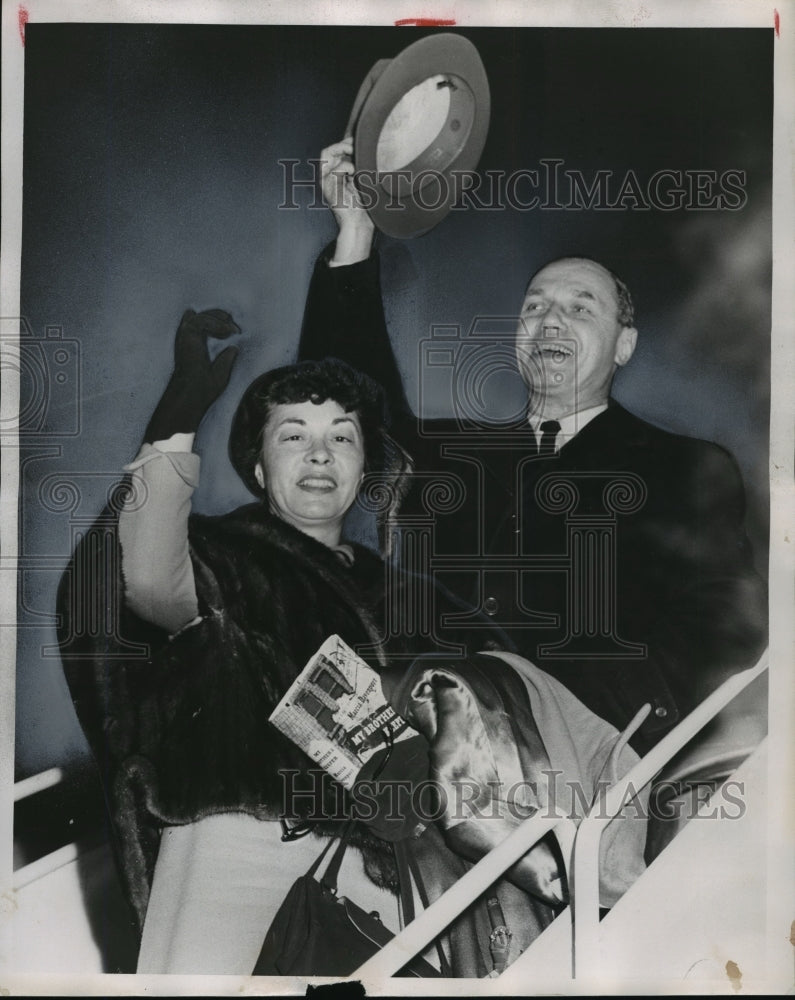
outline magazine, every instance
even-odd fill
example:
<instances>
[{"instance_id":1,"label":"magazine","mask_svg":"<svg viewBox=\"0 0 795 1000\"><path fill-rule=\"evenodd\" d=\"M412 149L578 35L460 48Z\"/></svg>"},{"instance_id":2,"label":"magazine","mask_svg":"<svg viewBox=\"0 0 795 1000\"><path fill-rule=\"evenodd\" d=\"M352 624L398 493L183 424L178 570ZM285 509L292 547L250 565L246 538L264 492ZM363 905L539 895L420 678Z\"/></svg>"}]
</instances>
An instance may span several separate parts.
<instances>
[{"instance_id":1,"label":"magazine","mask_svg":"<svg viewBox=\"0 0 795 1000\"><path fill-rule=\"evenodd\" d=\"M413 736L417 732L387 703L378 674L337 635L331 635L321 646L295 680L270 717L270 721L310 757L347 789L352 788L363 766L379 749Z\"/></svg>"}]
</instances>

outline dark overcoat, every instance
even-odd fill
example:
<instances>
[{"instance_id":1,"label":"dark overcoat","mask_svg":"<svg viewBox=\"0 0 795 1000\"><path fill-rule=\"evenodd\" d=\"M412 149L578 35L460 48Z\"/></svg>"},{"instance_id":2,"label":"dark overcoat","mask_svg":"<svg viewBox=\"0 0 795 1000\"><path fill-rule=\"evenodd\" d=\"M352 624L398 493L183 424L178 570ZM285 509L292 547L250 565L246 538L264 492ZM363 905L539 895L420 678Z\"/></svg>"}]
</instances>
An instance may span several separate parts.
<instances>
[{"instance_id":1,"label":"dark overcoat","mask_svg":"<svg viewBox=\"0 0 795 1000\"><path fill-rule=\"evenodd\" d=\"M522 655L562 682L593 711L622 730L646 701L653 711L632 741L644 753L730 673L753 664L766 644L768 593L755 567L744 525L745 503L741 476L732 455L716 444L672 434L634 416L614 401L551 458L538 457L533 434L520 426L505 431L475 420L477 398L464 399L455 419L418 419L410 412L384 318L377 256L351 266L328 268L328 249L315 267L306 308L299 358L337 357L365 371L384 386L393 412L392 433L415 460L414 486L400 509L410 532L412 517L433 521L425 571L505 629ZM423 363L450 368L449 376L463 393L478 380L454 369L458 342L439 341Z\"/></svg>"}]
</instances>

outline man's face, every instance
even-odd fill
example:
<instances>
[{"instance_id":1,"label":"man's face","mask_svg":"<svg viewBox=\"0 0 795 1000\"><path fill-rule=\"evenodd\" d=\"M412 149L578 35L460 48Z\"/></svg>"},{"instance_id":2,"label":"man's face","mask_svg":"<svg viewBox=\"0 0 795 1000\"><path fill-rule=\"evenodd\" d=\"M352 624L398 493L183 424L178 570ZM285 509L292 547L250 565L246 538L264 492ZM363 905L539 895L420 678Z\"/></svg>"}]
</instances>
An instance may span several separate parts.
<instances>
[{"instance_id":1,"label":"man's face","mask_svg":"<svg viewBox=\"0 0 795 1000\"><path fill-rule=\"evenodd\" d=\"M363 476L364 462L363 438L358 416L344 411L336 401L327 400L319 404L310 402L279 404L273 407L263 433L263 448L255 472L260 485L266 487L272 511L288 523L313 536L340 527L346 513L353 503Z\"/></svg>"},{"instance_id":2,"label":"man's face","mask_svg":"<svg viewBox=\"0 0 795 1000\"><path fill-rule=\"evenodd\" d=\"M525 295L516 340L517 357L520 371L534 398L534 410L555 409L560 414L578 411L606 402L615 369L629 360L634 349L637 333L634 328L622 326L618 319L619 304L614 281L609 273L596 262L575 258L555 262L545 267L533 277Z\"/></svg>"}]
</instances>

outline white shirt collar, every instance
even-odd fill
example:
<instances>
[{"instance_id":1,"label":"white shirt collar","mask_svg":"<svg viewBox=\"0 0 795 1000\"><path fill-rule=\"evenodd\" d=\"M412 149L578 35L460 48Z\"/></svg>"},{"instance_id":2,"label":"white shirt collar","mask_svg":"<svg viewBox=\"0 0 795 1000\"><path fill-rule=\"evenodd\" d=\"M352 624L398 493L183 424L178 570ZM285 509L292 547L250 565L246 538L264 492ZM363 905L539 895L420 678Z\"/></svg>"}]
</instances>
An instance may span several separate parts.
<instances>
[{"instance_id":1,"label":"white shirt collar","mask_svg":"<svg viewBox=\"0 0 795 1000\"><path fill-rule=\"evenodd\" d=\"M560 428L556 440L556 451L578 434L592 420L607 409L608 403L603 403L572 414L559 418ZM540 425L546 418L540 418L535 417L529 422L540 445L541 436Z\"/></svg>"}]
</instances>

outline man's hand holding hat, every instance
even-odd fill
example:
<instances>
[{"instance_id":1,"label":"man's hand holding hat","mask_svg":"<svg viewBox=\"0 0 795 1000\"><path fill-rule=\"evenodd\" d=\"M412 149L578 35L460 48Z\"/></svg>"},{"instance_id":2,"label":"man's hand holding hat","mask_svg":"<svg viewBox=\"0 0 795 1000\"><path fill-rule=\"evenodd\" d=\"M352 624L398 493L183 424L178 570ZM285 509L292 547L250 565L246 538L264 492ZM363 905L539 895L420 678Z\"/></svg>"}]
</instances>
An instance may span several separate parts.
<instances>
[{"instance_id":1,"label":"man's hand holding hat","mask_svg":"<svg viewBox=\"0 0 795 1000\"><path fill-rule=\"evenodd\" d=\"M320 157L321 171L321 186L324 200L331 210L339 227L334 257L329 263L333 266L351 264L367 258L370 254L375 228L370 216L363 206L361 196L354 182L353 139L349 137L322 150Z\"/></svg>"}]
</instances>

